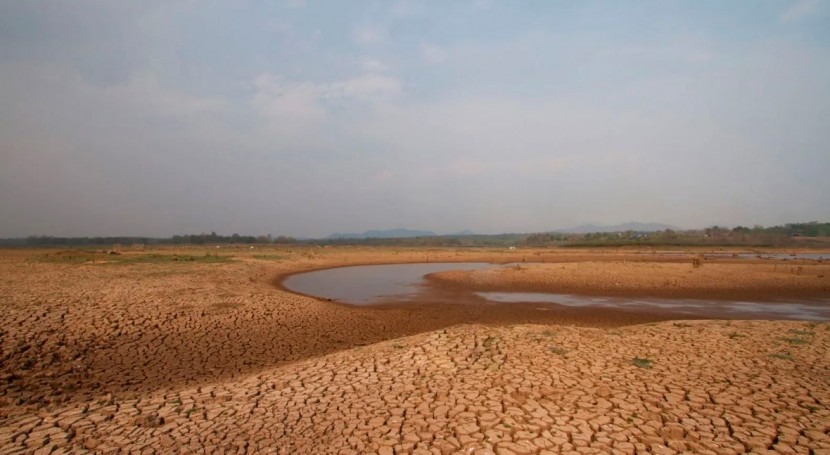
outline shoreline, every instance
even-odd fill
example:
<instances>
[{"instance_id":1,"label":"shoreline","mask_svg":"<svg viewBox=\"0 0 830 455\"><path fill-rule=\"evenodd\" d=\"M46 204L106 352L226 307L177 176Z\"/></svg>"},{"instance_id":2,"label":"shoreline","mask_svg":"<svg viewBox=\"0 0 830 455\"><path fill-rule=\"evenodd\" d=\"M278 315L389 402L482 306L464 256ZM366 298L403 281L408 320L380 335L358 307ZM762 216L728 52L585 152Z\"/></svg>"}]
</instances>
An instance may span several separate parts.
<instances>
[{"instance_id":1,"label":"shoreline","mask_svg":"<svg viewBox=\"0 0 830 455\"><path fill-rule=\"evenodd\" d=\"M531 292L628 298L653 298L709 300L777 302L784 300L812 301L830 299L830 264L759 264L743 262L739 264L707 263L699 268L693 268L691 264L658 262L589 262L546 264L525 262L514 267L471 271L451 271L428 274L425 278L432 284L441 288L479 292Z\"/></svg>"}]
</instances>

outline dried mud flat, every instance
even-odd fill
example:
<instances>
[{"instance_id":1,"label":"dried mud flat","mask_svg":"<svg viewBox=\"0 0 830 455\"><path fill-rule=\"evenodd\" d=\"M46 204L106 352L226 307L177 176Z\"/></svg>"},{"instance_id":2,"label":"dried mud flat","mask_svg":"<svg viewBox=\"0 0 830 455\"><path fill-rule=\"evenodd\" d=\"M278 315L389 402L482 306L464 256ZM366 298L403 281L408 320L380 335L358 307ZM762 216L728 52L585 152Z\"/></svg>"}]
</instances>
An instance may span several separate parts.
<instances>
[{"instance_id":1,"label":"dried mud flat","mask_svg":"<svg viewBox=\"0 0 830 455\"><path fill-rule=\"evenodd\" d=\"M487 252L365 250L287 250L260 256L237 250L231 263L58 264L36 261L32 252L4 252L0 257L2 373L0 395L0 451L7 453L121 452L302 453L733 453L774 451L778 453L830 453L830 324L770 321L701 321L647 322L667 318L648 314L631 319L591 319L575 313L539 314L547 325L526 324L535 316L530 307L516 316L497 309L353 308L286 293L272 286L273 275L342 264L458 260L514 261L522 258Z\"/></svg>"}]
</instances>

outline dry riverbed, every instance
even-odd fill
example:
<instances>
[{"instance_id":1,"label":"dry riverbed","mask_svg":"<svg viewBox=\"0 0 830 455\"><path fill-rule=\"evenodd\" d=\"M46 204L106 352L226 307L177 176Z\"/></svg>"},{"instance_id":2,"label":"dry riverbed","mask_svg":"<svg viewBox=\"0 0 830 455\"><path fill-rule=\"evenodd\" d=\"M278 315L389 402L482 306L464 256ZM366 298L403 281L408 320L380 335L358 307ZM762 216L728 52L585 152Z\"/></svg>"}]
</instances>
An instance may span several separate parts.
<instances>
[{"instance_id":1,"label":"dry riverbed","mask_svg":"<svg viewBox=\"0 0 830 455\"><path fill-rule=\"evenodd\" d=\"M365 248L189 249L127 252L119 257L95 255L95 264L53 251L8 250L0 252L0 348L0 451L6 453L105 452L167 453L171 452L356 453L613 453L655 452L734 453L771 450L781 453L825 453L830 451L830 324L780 321L666 321L666 315L609 313L599 316L573 310L539 311L533 306L410 305L406 307L355 308L295 295L274 287L275 277L298 271L348 264L438 261L547 262L543 267L611 267L624 271L645 254L584 252ZM688 258L651 257L661 265L693 270ZM824 265L804 262L800 276L809 276ZM718 269L708 262L693 274Z\"/></svg>"}]
</instances>

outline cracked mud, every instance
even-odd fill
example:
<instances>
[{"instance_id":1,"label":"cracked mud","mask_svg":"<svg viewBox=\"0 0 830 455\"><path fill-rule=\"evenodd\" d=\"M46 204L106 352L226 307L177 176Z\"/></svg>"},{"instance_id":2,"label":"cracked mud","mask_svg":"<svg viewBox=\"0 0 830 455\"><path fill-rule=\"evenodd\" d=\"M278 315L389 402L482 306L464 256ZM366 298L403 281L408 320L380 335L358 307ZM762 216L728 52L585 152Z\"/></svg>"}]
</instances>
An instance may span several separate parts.
<instances>
[{"instance_id":1,"label":"cracked mud","mask_svg":"<svg viewBox=\"0 0 830 455\"><path fill-rule=\"evenodd\" d=\"M498 304L477 310L463 306L439 311L429 305L400 308L352 308L287 293L271 287L272 275L339 264L423 260L423 251L344 251L289 251L277 262L238 253L233 262L217 264L58 264L33 261L31 252L3 252L0 262L2 374L0 390L0 451L7 453L378 453L497 453L830 453L830 324L775 321L668 321L665 315L594 315L523 308L507 313ZM515 261L482 253L458 259ZM426 254L456 258L458 253L438 251Z\"/></svg>"}]
</instances>

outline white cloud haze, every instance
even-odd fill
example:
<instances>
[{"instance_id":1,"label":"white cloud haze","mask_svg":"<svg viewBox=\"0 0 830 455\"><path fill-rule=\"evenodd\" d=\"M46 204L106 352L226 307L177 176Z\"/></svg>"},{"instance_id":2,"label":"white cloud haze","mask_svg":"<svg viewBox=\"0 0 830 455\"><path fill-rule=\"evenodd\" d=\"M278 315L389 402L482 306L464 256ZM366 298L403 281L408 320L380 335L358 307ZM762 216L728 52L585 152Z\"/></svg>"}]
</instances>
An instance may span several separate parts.
<instances>
[{"instance_id":1,"label":"white cloud haze","mask_svg":"<svg viewBox=\"0 0 830 455\"><path fill-rule=\"evenodd\" d=\"M469 229L479 232L542 231L590 222L657 221L687 227L721 224L763 224L830 219L830 9L824 0L786 2L732 2L720 5L660 2L548 4L493 2L316 3L291 1L267 6L242 2L160 2L101 5L94 1L39 3L16 1L0 4L0 166L0 236L49 235L169 235L188 232L263 233L315 236L336 232L405 227L447 232Z\"/></svg>"}]
</instances>

